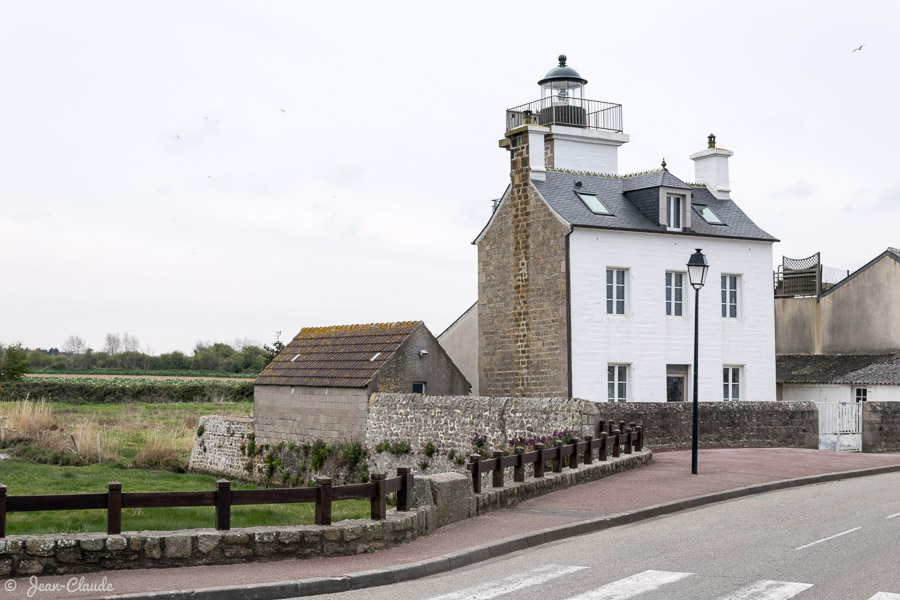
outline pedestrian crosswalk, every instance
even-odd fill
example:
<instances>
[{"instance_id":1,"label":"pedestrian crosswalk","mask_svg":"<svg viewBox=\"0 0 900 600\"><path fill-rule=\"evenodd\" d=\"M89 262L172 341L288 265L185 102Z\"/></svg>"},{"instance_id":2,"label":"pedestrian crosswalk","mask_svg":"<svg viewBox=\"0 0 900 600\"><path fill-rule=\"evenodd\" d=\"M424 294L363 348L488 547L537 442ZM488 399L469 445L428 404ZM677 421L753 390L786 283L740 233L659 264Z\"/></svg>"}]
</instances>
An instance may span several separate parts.
<instances>
[{"instance_id":1,"label":"pedestrian crosswalk","mask_svg":"<svg viewBox=\"0 0 900 600\"><path fill-rule=\"evenodd\" d=\"M695 573L652 570L646 570L614 581L602 582L599 586L568 597L561 597L556 589L548 590L548 595L566 600L627 600L633 598L639 600L642 595L661 590L665 591L666 587L691 578ZM487 600L545 585L560 577L589 569L589 567L569 565L565 566L551 564L508 576L501 579L434 597L429 600ZM734 591L708 600L789 600L814 587L812 583L766 580L751 581ZM859 600L900 600L900 593L879 592L867 598L860 597ZM680 597L703 600L700 596L689 594ZM800 598L812 598L812 595L805 595Z\"/></svg>"}]
</instances>

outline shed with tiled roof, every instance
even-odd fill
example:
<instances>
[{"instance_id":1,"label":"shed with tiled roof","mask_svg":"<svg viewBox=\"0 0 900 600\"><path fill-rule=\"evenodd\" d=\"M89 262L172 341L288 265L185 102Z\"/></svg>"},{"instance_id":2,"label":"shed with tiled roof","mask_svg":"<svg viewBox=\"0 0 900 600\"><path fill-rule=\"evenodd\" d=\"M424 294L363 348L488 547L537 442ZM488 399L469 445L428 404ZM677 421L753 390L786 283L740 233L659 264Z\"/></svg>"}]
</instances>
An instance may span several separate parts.
<instances>
[{"instance_id":1,"label":"shed with tiled roof","mask_svg":"<svg viewBox=\"0 0 900 600\"><path fill-rule=\"evenodd\" d=\"M263 443L294 442L320 439L327 440L363 439L369 396L374 392L425 393L436 395L464 395L469 393L471 385L421 321L303 328L254 381L254 420L257 439Z\"/></svg>"}]
</instances>

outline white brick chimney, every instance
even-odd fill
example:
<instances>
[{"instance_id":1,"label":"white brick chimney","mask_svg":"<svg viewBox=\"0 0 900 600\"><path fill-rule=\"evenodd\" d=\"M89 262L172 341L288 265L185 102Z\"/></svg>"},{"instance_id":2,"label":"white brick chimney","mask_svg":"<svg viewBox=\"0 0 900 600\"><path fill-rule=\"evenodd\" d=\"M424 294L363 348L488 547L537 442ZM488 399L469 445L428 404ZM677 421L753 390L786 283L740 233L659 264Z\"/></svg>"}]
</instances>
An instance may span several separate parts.
<instances>
[{"instance_id":1,"label":"white brick chimney","mask_svg":"<svg viewBox=\"0 0 900 600\"><path fill-rule=\"evenodd\" d=\"M730 186L728 164L728 160L734 153L729 150L716 147L716 139L714 134L709 134L708 139L708 149L695 153L689 156L695 163L695 183L703 183L711 193L719 199L730 199Z\"/></svg>"}]
</instances>

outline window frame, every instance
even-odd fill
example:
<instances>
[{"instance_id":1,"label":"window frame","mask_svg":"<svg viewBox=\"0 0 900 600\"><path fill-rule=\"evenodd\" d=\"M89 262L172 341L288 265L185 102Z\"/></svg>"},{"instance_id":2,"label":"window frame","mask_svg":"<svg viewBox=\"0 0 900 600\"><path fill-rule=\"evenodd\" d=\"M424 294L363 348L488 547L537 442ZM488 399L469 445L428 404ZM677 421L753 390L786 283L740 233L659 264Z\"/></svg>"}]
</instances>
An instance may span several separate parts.
<instances>
[{"instance_id":1,"label":"window frame","mask_svg":"<svg viewBox=\"0 0 900 600\"><path fill-rule=\"evenodd\" d=\"M422 381L413 381L412 384L412 393L417 394L426 395L426 382ZM415 391L417 386L421 385L421 391L419 392Z\"/></svg>"},{"instance_id":2,"label":"window frame","mask_svg":"<svg viewBox=\"0 0 900 600\"><path fill-rule=\"evenodd\" d=\"M630 369L631 365L626 363L607 363L607 394L608 402L613 403L617 403L628 402L630 395L631 388L630 379ZM624 394L620 395L623 389L619 386L624 386ZM610 381L610 375L614 376ZM623 378L619 377L623 374ZM609 394L612 390L612 395Z\"/></svg>"},{"instance_id":3,"label":"window frame","mask_svg":"<svg viewBox=\"0 0 900 600\"><path fill-rule=\"evenodd\" d=\"M684 287L685 273L680 271L666 271L665 296L666 317L685 317ZM681 300L675 300L676 290L680 290ZM675 286L676 274L680 279L680 286ZM678 308L678 314L676 314L676 308ZM672 276L670 286L670 276Z\"/></svg>"},{"instance_id":4,"label":"window frame","mask_svg":"<svg viewBox=\"0 0 900 600\"><path fill-rule=\"evenodd\" d=\"M740 274L721 273L720 278L720 302L723 319L736 320L741 318L741 304L742 278ZM730 285L732 278L734 281L734 285L733 289ZM734 302L730 302L733 294Z\"/></svg>"},{"instance_id":5,"label":"window frame","mask_svg":"<svg viewBox=\"0 0 900 600\"><path fill-rule=\"evenodd\" d=\"M743 396L744 391L742 388L744 383L743 370L743 366L739 365L723 365L723 401L740 402ZM734 394L736 388L738 394Z\"/></svg>"},{"instance_id":6,"label":"window frame","mask_svg":"<svg viewBox=\"0 0 900 600\"><path fill-rule=\"evenodd\" d=\"M856 403L864 402L868 401L868 395L869 387L854 387L854 396Z\"/></svg>"},{"instance_id":7,"label":"window frame","mask_svg":"<svg viewBox=\"0 0 900 600\"><path fill-rule=\"evenodd\" d=\"M682 231L684 227L685 217L684 212L684 208L686 197L682 195L666 192L666 226L668 231ZM677 224L672 223L677 219ZM678 205L673 208L673 204Z\"/></svg>"},{"instance_id":8,"label":"window frame","mask_svg":"<svg viewBox=\"0 0 900 600\"><path fill-rule=\"evenodd\" d=\"M579 199L593 214L603 216L615 216L612 212L597 194L589 192L575 191L576 195ZM599 212L590 205L589 201L585 199L585 195L594 199L602 208L606 212Z\"/></svg>"},{"instance_id":9,"label":"window frame","mask_svg":"<svg viewBox=\"0 0 900 600\"><path fill-rule=\"evenodd\" d=\"M708 224L715 226L728 226L721 217L716 213L712 207L707 204L699 203L691 204L693 210ZM698 207L702 207L710 211L715 218L716 218L718 222L709 221L703 213Z\"/></svg>"},{"instance_id":10,"label":"window frame","mask_svg":"<svg viewBox=\"0 0 900 600\"><path fill-rule=\"evenodd\" d=\"M613 267L606 267L606 274L605 288L606 296L606 314L613 316L626 316L628 313L628 298L629 294L628 283L628 269ZM621 298L619 298L617 293L621 288ZM621 273L621 284L618 280ZM621 311L619 310L620 306L621 302Z\"/></svg>"}]
</instances>

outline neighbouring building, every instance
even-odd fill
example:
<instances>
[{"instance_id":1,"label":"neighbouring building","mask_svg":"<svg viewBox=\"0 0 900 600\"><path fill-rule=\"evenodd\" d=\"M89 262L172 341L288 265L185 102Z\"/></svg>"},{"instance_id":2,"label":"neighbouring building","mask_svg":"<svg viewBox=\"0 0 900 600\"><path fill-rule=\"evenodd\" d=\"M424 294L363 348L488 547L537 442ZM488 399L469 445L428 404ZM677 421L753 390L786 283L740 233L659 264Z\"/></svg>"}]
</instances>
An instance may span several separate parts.
<instances>
[{"instance_id":1,"label":"neighbouring building","mask_svg":"<svg viewBox=\"0 0 900 600\"><path fill-rule=\"evenodd\" d=\"M375 392L414 393L436 395L464 395L469 393L471 385L421 321L303 328L262 372L254 383L254 428L257 441L268 443L326 440L364 439L369 398Z\"/></svg>"},{"instance_id":2,"label":"neighbouring building","mask_svg":"<svg viewBox=\"0 0 900 600\"><path fill-rule=\"evenodd\" d=\"M472 385L472 394L479 395L478 358L477 348L478 334L478 306L476 302L444 331L437 337L438 341L460 370Z\"/></svg>"},{"instance_id":3,"label":"neighbouring building","mask_svg":"<svg viewBox=\"0 0 900 600\"><path fill-rule=\"evenodd\" d=\"M825 402L900 401L900 301L900 250L889 248L859 269L836 282L830 283L817 255L799 260L784 258L782 266L776 274L775 305L778 398L785 400L807 400Z\"/></svg>"},{"instance_id":4,"label":"neighbouring building","mask_svg":"<svg viewBox=\"0 0 900 600\"><path fill-rule=\"evenodd\" d=\"M511 181L478 239L478 288L477 317L471 310L455 327L462 328L467 320L477 322L478 340L457 351L477 355L479 394L493 396L574 397L597 401L679 401L692 397L694 300L685 265L696 248L701 248L711 264L705 286L700 293L699 336L699 394L702 401L775 399L775 345L771 273L773 236L759 228L731 198L728 165L733 152L717 146L715 136L709 135L707 148L693 154L696 183L687 183L663 168L632 175L618 175L618 148L630 140L623 130L621 105L585 98L585 81L560 55L558 64L539 82L542 98L506 111L506 133L499 145L510 152Z\"/></svg>"}]
</instances>

